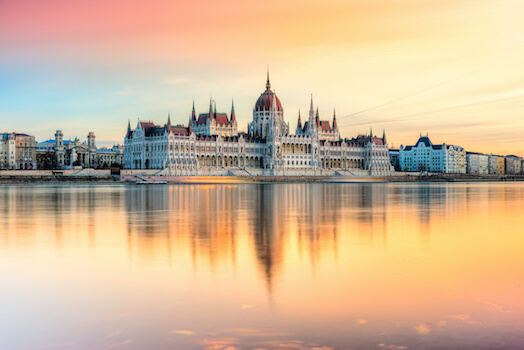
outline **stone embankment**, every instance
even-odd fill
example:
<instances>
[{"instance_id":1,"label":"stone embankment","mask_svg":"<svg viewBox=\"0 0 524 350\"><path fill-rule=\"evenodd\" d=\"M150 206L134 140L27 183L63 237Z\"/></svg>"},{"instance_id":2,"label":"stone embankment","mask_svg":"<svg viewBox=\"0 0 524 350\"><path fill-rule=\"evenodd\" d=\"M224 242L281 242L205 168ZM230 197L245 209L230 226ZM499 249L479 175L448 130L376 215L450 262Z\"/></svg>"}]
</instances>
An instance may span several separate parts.
<instances>
[{"instance_id":1,"label":"stone embankment","mask_svg":"<svg viewBox=\"0 0 524 350\"><path fill-rule=\"evenodd\" d=\"M440 174L436 175L413 175L393 176L386 178L386 181L391 182L489 182L512 181L524 181L524 175L484 175L462 174Z\"/></svg>"},{"instance_id":2,"label":"stone embankment","mask_svg":"<svg viewBox=\"0 0 524 350\"><path fill-rule=\"evenodd\" d=\"M323 182L408 182L412 183L433 182L489 182L512 181L524 181L524 175L487 175L453 174L425 175L398 173L394 176L386 177L354 176L347 177L343 176L181 176L133 175L111 176L108 171L101 172L91 169L84 169L82 172L68 173L45 171L29 171L19 172L0 171L0 186L19 185L56 185L135 184L156 184L160 183L183 184L255 183L300 183Z\"/></svg>"},{"instance_id":3,"label":"stone embankment","mask_svg":"<svg viewBox=\"0 0 524 350\"><path fill-rule=\"evenodd\" d=\"M93 176L77 175L79 176L71 175L37 175L33 176L27 175L23 176L17 175L0 175L0 185L72 185L95 184L121 184L120 179L109 175Z\"/></svg>"}]
</instances>

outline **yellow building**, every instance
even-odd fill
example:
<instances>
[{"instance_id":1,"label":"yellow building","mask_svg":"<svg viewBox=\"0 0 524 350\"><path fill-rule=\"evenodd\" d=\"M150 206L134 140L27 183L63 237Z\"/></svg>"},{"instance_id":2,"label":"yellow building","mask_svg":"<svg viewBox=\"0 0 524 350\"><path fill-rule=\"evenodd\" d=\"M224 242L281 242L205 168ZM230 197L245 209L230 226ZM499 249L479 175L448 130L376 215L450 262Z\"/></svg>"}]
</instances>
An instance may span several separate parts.
<instances>
[{"instance_id":1,"label":"yellow building","mask_svg":"<svg viewBox=\"0 0 524 350\"><path fill-rule=\"evenodd\" d=\"M505 173L505 159L503 156L499 156L491 154L488 157L488 174L495 175L504 175Z\"/></svg>"},{"instance_id":2,"label":"yellow building","mask_svg":"<svg viewBox=\"0 0 524 350\"><path fill-rule=\"evenodd\" d=\"M497 162L497 175L504 175L505 173L505 158L503 157L498 157Z\"/></svg>"}]
</instances>

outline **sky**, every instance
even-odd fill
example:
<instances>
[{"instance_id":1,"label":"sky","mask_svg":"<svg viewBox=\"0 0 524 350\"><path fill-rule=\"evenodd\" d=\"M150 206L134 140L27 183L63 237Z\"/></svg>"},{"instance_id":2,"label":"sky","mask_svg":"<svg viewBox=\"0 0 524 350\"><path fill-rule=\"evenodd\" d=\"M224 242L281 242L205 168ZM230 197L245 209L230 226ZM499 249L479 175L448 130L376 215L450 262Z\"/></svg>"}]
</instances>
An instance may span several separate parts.
<instances>
[{"instance_id":1,"label":"sky","mask_svg":"<svg viewBox=\"0 0 524 350\"><path fill-rule=\"evenodd\" d=\"M139 118L164 125L170 112L172 123L187 123L194 100L197 113L207 113L210 97L215 100L218 112L230 112L233 99L240 130L247 130L256 100L265 88L266 70L269 66L272 87L282 102L285 118L293 131L296 127L298 112L307 116L311 93L322 118L331 120L335 108L342 137L349 138L372 131L380 137L385 128L390 147L414 144L420 135L428 133L434 143L456 144L475 152L524 155L524 20L524 2L520 0L302 0L273 1L207 0L186 1L124 0L0 0L0 132L21 132L35 135L39 141L54 137L55 130L62 129L65 138L85 140L89 131L95 132L98 146L123 142L129 119L134 127Z\"/></svg>"}]
</instances>

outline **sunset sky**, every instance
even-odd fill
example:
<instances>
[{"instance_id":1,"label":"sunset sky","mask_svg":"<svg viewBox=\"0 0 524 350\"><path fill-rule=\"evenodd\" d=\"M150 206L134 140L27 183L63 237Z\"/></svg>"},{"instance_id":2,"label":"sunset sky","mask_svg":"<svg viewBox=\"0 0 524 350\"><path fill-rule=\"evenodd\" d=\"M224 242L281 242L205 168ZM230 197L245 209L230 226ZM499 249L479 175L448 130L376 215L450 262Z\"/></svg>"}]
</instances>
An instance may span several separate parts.
<instances>
[{"instance_id":1,"label":"sunset sky","mask_svg":"<svg viewBox=\"0 0 524 350\"><path fill-rule=\"evenodd\" d=\"M56 129L63 130L65 138L85 140L89 131L94 131L99 145L122 143L128 120L134 125L138 118L164 124L170 112L173 123L187 123L194 98L197 113L207 112L210 96L216 100L218 111L230 113L233 98L240 129L247 130L255 101L264 90L266 69L269 65L272 86L283 103L285 117L294 131L299 109L306 116L311 92L323 119L331 119L335 107L342 136L349 138L372 130L379 136L385 128L390 146L413 144L421 133L428 133L433 142L458 144L470 151L524 155L524 38L524 1L446 0L338 0L240 1L62 0L0 0L0 132L23 132L35 135L39 142L52 137Z\"/></svg>"}]
</instances>

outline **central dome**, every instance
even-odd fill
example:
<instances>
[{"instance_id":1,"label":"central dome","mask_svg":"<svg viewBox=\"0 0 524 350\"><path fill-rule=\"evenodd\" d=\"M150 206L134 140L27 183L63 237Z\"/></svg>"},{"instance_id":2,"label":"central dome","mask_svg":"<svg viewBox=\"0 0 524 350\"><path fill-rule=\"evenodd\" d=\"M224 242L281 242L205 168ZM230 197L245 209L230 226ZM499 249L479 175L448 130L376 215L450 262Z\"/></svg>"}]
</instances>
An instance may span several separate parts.
<instances>
[{"instance_id":1,"label":"central dome","mask_svg":"<svg viewBox=\"0 0 524 350\"><path fill-rule=\"evenodd\" d=\"M269 73L268 73L266 85L266 89L261 95L256 102L255 107L255 111L271 111L275 105L276 111L282 111L282 106L280 101L276 95L272 90L271 92L271 87L269 79Z\"/></svg>"}]
</instances>

